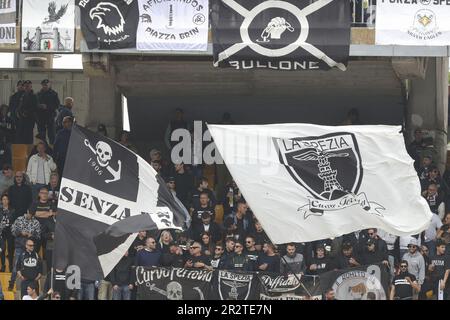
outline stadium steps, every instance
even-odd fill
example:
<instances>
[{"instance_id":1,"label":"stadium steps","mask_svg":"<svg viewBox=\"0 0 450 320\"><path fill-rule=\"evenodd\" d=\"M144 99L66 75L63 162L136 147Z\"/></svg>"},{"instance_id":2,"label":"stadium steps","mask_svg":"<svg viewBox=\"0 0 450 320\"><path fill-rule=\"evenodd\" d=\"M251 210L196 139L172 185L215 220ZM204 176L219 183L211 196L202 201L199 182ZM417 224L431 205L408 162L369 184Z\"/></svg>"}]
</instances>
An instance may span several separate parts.
<instances>
[{"instance_id":1,"label":"stadium steps","mask_svg":"<svg viewBox=\"0 0 450 320\"><path fill-rule=\"evenodd\" d=\"M215 222L218 224L222 224L224 220L224 209L223 205L216 205L215 209L215 213L216 217L215 218Z\"/></svg>"},{"instance_id":2,"label":"stadium steps","mask_svg":"<svg viewBox=\"0 0 450 320\"><path fill-rule=\"evenodd\" d=\"M33 147L33 145L21 144L12 144L12 164L14 171L26 171L27 166L27 162L28 156Z\"/></svg>"},{"instance_id":3,"label":"stadium steps","mask_svg":"<svg viewBox=\"0 0 450 320\"><path fill-rule=\"evenodd\" d=\"M203 176L207 178L208 180L208 188L214 190L215 186L215 166L213 165L205 165L203 169Z\"/></svg>"},{"instance_id":4,"label":"stadium steps","mask_svg":"<svg viewBox=\"0 0 450 320\"><path fill-rule=\"evenodd\" d=\"M2 291L6 300L15 300L15 289L14 287L13 291L8 291L8 289L9 281L11 277L11 273L9 273L3 272L5 273L0 273L0 280L2 287Z\"/></svg>"}]
</instances>

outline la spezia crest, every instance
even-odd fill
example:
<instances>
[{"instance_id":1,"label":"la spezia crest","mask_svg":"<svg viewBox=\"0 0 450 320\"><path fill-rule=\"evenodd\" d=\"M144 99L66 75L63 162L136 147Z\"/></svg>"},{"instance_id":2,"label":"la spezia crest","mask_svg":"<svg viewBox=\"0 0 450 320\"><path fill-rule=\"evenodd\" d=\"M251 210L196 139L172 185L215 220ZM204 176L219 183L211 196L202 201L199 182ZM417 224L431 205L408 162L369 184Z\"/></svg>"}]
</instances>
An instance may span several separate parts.
<instances>
[{"instance_id":1,"label":"la spezia crest","mask_svg":"<svg viewBox=\"0 0 450 320\"><path fill-rule=\"evenodd\" d=\"M336 61L321 50L315 46L307 42L310 31L308 17L332 2L328 0L319 0L301 9L295 4L285 1L276 1L272 0L264 1L255 6L249 10L245 8L235 0L223 0L221 1L244 18L240 27L240 35L241 41L220 52L213 66L218 67L220 62L230 58L229 64L239 70L242 67L238 61L232 61L233 55L248 47L261 56L272 59L286 57L292 54L300 48L304 50L319 60L323 60L330 68L335 67L343 71L347 70L345 64ZM306 69L319 69L318 62L310 61L308 66L305 66L300 62L293 63L286 58L286 61L281 61L278 66L257 61L254 67L263 68L287 70ZM261 29L261 20L263 20L263 26Z\"/></svg>"},{"instance_id":2,"label":"la spezia crest","mask_svg":"<svg viewBox=\"0 0 450 320\"><path fill-rule=\"evenodd\" d=\"M435 12L429 9L421 9L416 12L414 16L413 24L407 31L408 35L417 39L422 40L432 40L437 38L443 34L439 29L438 24L437 17Z\"/></svg>"},{"instance_id":3,"label":"la spezia crest","mask_svg":"<svg viewBox=\"0 0 450 320\"><path fill-rule=\"evenodd\" d=\"M218 281L218 289L221 300L247 300L250 294L252 285L253 275L251 274L245 274L230 272L223 270L219 270Z\"/></svg>"},{"instance_id":4,"label":"la spezia crest","mask_svg":"<svg viewBox=\"0 0 450 320\"><path fill-rule=\"evenodd\" d=\"M386 300L386 293L381 283L380 278L381 272L378 265L372 265L367 268L367 271L361 270L355 270L344 273L337 278L331 288L334 290L336 299L341 300Z\"/></svg>"},{"instance_id":5,"label":"la spezia crest","mask_svg":"<svg viewBox=\"0 0 450 320\"><path fill-rule=\"evenodd\" d=\"M295 183L299 184L309 195L307 204L301 204L298 210L306 220L310 215L321 216L326 212L339 211L352 206L359 206L367 213L382 216L382 211L386 209L377 203L369 201L365 193L359 191L363 177L363 171L361 157L357 141L353 134L343 132L320 136L286 139L273 138L274 142L278 152L280 161L286 168Z\"/></svg>"}]
</instances>

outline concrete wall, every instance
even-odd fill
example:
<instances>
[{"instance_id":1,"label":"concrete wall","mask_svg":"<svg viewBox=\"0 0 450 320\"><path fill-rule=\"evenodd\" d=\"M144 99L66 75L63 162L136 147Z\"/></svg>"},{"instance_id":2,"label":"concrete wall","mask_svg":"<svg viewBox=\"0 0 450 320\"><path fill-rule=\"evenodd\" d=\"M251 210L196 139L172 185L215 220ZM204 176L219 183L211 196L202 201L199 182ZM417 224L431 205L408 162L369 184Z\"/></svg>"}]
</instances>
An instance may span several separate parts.
<instances>
[{"instance_id":1,"label":"concrete wall","mask_svg":"<svg viewBox=\"0 0 450 320\"><path fill-rule=\"evenodd\" d=\"M448 106L448 58L428 58L427 65L426 74L424 79L415 79L410 81L408 104L407 105L408 114L406 120L408 133L411 141L413 137L413 133L416 128L421 128L427 132L426 134L434 138L435 154L435 163L440 167L441 172L445 167L447 158L446 154L447 138Z\"/></svg>"},{"instance_id":2,"label":"concrete wall","mask_svg":"<svg viewBox=\"0 0 450 320\"><path fill-rule=\"evenodd\" d=\"M75 105L73 111L78 123L84 125L88 116L89 110L89 98L88 94L89 90L89 80L80 70L74 71L66 70L62 71L56 70L42 70L20 69L6 69L4 70L0 70L0 103L8 104L10 95L15 92L15 85L19 79L32 81L34 91L37 92L41 89L40 82L44 79L50 79L52 82L52 88L57 92L62 104L64 97L72 96L75 100Z\"/></svg>"},{"instance_id":3,"label":"concrete wall","mask_svg":"<svg viewBox=\"0 0 450 320\"><path fill-rule=\"evenodd\" d=\"M115 139L118 132L121 128L122 123L121 110L120 95L115 85L115 81L113 77L107 78L90 78L89 83L89 92L87 93L90 103L89 113L85 117L85 125L90 129L96 131L98 124L101 123L105 124L108 132L109 137Z\"/></svg>"},{"instance_id":4,"label":"concrete wall","mask_svg":"<svg viewBox=\"0 0 450 320\"><path fill-rule=\"evenodd\" d=\"M365 60L351 61L347 72L334 71L324 72L266 72L256 71L240 72L233 70L216 70L207 62L195 62L125 63L116 65L118 85L127 94L130 116L131 130L136 139L152 141L151 145L156 147L163 138L166 127L177 107L184 108L186 120L202 120L213 123L220 121L223 112L230 112L237 124L256 124L294 122L306 122L327 125L336 125L342 122L350 108L358 108L361 120L365 124L383 124L402 125L405 109L405 97L403 84L394 71L390 59L367 59Z\"/></svg>"}]
</instances>

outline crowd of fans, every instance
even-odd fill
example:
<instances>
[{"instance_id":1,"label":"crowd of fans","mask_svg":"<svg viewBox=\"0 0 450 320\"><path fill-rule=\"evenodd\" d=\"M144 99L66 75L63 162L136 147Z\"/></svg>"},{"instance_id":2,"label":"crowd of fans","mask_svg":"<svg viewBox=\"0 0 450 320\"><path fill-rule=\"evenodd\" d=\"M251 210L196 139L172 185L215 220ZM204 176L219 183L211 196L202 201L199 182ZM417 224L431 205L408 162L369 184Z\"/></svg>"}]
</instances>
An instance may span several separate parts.
<instances>
[{"instance_id":1,"label":"crowd of fans","mask_svg":"<svg viewBox=\"0 0 450 320\"><path fill-rule=\"evenodd\" d=\"M202 176L204 167L173 163L163 157L161 150L151 149L147 161L165 180L169 189L189 210L192 219L190 228L183 232L171 230L155 231L142 230L120 262L106 278L93 281L82 279L81 290L70 292L54 292L49 286L48 275L42 291L38 286L43 274L48 274L51 266L60 179L67 150L73 119L72 108L75 100L68 97L60 107L58 94L52 90L49 80L42 80L41 89L36 95L32 90L31 81L18 81L16 93L11 97L9 106L1 105L0 124L1 135L0 164L3 169L0 175L0 195L1 272L5 272L6 258L11 276L8 290L13 290L16 280L20 278L20 297L24 299L104 299L127 300L137 297L132 272L134 266L153 266L195 268L208 270L221 269L241 271L263 271L284 274L302 274L306 276L318 276L328 271L378 263L384 266L390 274L391 286L389 297L393 299L437 299L442 289L446 299L450 299L449 261L450 215L445 209L450 197L450 172L446 171L442 177L427 151L430 144L423 138L420 130L416 131L415 139L408 149L414 159L424 196L434 214L430 227L421 234L404 237L395 236L374 228L358 231L335 238L305 243L293 243L275 246L271 242L234 181L225 181L223 190L211 189L207 178ZM26 172L12 170L11 163L11 143L32 144L35 124L38 130L37 143L29 155ZM177 108L174 119L168 125L166 137L170 137L173 131L181 128L189 130L189 124L184 119L183 110ZM126 147L136 152L127 132L121 132L117 141ZM349 117L349 123L359 121L356 110ZM230 114L225 114L221 123L233 123ZM107 136L106 126L100 124L97 131ZM175 145L168 139L165 143L169 149ZM326 297L333 297L332 292L327 292Z\"/></svg>"}]
</instances>

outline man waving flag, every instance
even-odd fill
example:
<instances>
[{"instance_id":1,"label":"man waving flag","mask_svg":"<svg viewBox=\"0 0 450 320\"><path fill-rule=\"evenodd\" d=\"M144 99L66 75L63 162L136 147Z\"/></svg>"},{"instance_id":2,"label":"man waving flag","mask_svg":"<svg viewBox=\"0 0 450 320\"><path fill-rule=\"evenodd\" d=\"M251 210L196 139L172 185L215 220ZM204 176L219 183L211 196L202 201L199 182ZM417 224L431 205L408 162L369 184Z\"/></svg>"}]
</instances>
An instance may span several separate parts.
<instances>
[{"instance_id":1,"label":"man waving flag","mask_svg":"<svg viewBox=\"0 0 450 320\"><path fill-rule=\"evenodd\" d=\"M91 280L102 279L113 269L133 242L138 231L161 229L185 229L188 219L188 212L177 198L173 196L162 179L147 162L131 151L118 143L105 137L75 125L72 130L63 176L61 183L55 234L54 267L60 270L70 265L80 266L82 279Z\"/></svg>"}]
</instances>

